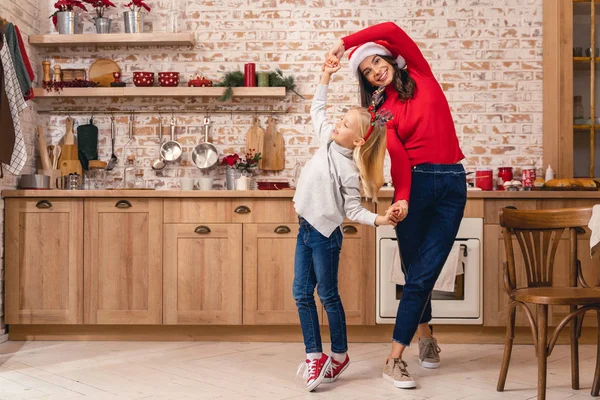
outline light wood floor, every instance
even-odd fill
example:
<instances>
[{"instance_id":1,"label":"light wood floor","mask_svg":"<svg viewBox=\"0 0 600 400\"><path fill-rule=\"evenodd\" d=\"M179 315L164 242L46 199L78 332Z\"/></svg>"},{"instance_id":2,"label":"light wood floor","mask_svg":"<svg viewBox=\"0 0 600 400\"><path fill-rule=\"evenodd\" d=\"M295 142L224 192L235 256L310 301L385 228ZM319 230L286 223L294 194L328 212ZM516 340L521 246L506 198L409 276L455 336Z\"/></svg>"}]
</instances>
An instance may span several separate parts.
<instances>
[{"instance_id":1,"label":"light wood floor","mask_svg":"<svg viewBox=\"0 0 600 400\"><path fill-rule=\"evenodd\" d=\"M303 359L303 346L298 343L121 342L9 342L0 344L0 399L209 399L369 399L412 399L449 400L535 399L537 374L535 357L531 346L515 346L506 392L498 393L495 389L502 353L502 345L442 345L442 367L437 370L426 370L418 367L416 346L412 347L405 358L409 363L409 369L418 380L419 386L413 390L397 389L381 378L382 364L389 349L388 344L350 344L351 365L336 383L321 386L309 394L304 391L301 378L295 379L296 368ZM570 389L569 347L557 346L549 362L548 400L571 400L592 399L589 394L595 363L595 345L581 347L581 391Z\"/></svg>"}]
</instances>

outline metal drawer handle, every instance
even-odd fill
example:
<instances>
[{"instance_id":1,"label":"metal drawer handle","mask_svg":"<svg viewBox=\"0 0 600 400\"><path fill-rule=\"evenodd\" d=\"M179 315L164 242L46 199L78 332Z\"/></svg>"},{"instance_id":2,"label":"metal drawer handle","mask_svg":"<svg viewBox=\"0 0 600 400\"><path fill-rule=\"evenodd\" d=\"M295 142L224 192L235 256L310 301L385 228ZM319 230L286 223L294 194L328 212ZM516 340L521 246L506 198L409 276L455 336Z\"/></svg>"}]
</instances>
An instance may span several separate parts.
<instances>
[{"instance_id":1,"label":"metal drawer handle","mask_svg":"<svg viewBox=\"0 0 600 400\"><path fill-rule=\"evenodd\" d=\"M115 205L115 207L123 209L130 208L132 207L132 205L129 201L125 200L119 200Z\"/></svg>"},{"instance_id":2,"label":"metal drawer handle","mask_svg":"<svg viewBox=\"0 0 600 400\"><path fill-rule=\"evenodd\" d=\"M347 226L344 226L342 230L343 233L348 234L356 234L358 231L356 227L351 225Z\"/></svg>"},{"instance_id":3,"label":"metal drawer handle","mask_svg":"<svg viewBox=\"0 0 600 400\"><path fill-rule=\"evenodd\" d=\"M242 205L235 208L234 212L240 214L247 214L251 212L250 208L244 205Z\"/></svg>"},{"instance_id":4,"label":"metal drawer handle","mask_svg":"<svg viewBox=\"0 0 600 400\"><path fill-rule=\"evenodd\" d=\"M277 227L276 227L274 231L275 233L280 234L287 234L291 232L291 230L290 228L286 226L281 225Z\"/></svg>"},{"instance_id":5,"label":"metal drawer handle","mask_svg":"<svg viewBox=\"0 0 600 400\"><path fill-rule=\"evenodd\" d=\"M195 233L200 234L206 234L211 233L211 229L209 227L205 226L198 226L194 231Z\"/></svg>"},{"instance_id":6,"label":"metal drawer handle","mask_svg":"<svg viewBox=\"0 0 600 400\"><path fill-rule=\"evenodd\" d=\"M37 202L36 207L40 209L48 209L52 208L52 204L50 201L46 200L41 200Z\"/></svg>"}]
</instances>

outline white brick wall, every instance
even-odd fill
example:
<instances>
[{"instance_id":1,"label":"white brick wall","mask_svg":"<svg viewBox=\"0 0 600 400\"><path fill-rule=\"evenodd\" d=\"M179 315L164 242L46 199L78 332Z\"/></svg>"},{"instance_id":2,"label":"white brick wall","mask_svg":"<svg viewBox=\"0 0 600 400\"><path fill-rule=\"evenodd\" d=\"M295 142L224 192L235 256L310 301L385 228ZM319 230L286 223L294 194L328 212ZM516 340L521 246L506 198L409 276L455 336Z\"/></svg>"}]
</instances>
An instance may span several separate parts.
<instances>
[{"instance_id":1,"label":"white brick wall","mask_svg":"<svg viewBox=\"0 0 600 400\"><path fill-rule=\"evenodd\" d=\"M38 33L41 21L40 10L40 1L32 0L0 0L0 16L18 26L23 36L24 43L27 43L27 39L30 34ZM34 128L37 118L37 114L32 106L31 102L29 102L29 108L22 115L22 125L27 146L28 161L23 173L31 173L34 169ZM0 231L0 268L0 342L6 340L4 320L4 201L0 199L0 221L2 224ZM0 179L0 190L11 189L16 187L17 182L16 177L5 171L4 178ZM26 45L32 63L39 63L38 55L33 50Z\"/></svg>"}]
</instances>

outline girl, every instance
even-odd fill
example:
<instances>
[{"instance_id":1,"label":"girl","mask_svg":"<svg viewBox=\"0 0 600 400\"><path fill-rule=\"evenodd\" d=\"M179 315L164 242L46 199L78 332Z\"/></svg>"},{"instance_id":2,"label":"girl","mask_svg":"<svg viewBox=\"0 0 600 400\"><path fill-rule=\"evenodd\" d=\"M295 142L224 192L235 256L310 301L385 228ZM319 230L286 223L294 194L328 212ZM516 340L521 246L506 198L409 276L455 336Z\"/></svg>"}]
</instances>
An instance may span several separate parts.
<instances>
[{"instance_id":1,"label":"girl","mask_svg":"<svg viewBox=\"0 0 600 400\"><path fill-rule=\"evenodd\" d=\"M385 154L385 132L386 114L375 115L374 107L352 109L334 126L327 119L325 114L328 85L332 74L338 71L339 67L325 68L312 103L311 112L312 121L320 141L320 147L302 171L296 190L294 201L300 225L295 256L293 294L298 310L307 355L298 372L304 369L307 389L312 392L322 381L334 382L349 365L345 316L338 290L338 268L342 239L341 225L345 216L354 221L373 226L389 224L390 211L385 217L374 214L361 206L361 186L366 196L374 200L383 182L383 162ZM332 357L323 354L317 312L314 297L315 286L327 314L330 328Z\"/></svg>"},{"instance_id":2,"label":"girl","mask_svg":"<svg viewBox=\"0 0 600 400\"><path fill-rule=\"evenodd\" d=\"M440 365L439 348L428 324L431 319L431 292L450 252L461 222L466 202L466 180L464 168L459 163L464 157L459 145L449 104L427 61L414 41L396 24L388 22L373 26L343 38L328 53L326 64L336 66L347 48L356 47L349 55L350 66L359 81L362 105L368 104L373 93L381 86L385 86L385 101L382 105L394 115L387 127L387 145L391 161L391 173L395 191L391 217L392 221L397 222L396 231L406 277L393 334L391 351L384 368L383 377L401 388L414 388L416 383L407 370L407 365L401 356L417 331L419 338L419 360L422 367L436 368ZM412 210L408 214L409 199Z\"/></svg>"}]
</instances>

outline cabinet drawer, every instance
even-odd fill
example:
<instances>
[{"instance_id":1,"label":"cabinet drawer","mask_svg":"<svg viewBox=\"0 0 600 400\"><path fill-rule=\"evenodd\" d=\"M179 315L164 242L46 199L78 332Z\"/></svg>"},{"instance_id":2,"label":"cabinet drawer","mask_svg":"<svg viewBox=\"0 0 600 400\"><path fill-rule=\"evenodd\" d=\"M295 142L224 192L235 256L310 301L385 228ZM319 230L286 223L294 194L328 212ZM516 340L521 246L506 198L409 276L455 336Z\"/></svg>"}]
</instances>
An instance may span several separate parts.
<instances>
[{"instance_id":1,"label":"cabinet drawer","mask_svg":"<svg viewBox=\"0 0 600 400\"><path fill-rule=\"evenodd\" d=\"M164 223L227 223L232 221L233 208L231 199L221 198L195 198L191 199L164 199Z\"/></svg>"},{"instance_id":2,"label":"cabinet drawer","mask_svg":"<svg viewBox=\"0 0 600 400\"><path fill-rule=\"evenodd\" d=\"M298 223L298 217L294 208L294 202L290 199L267 199L261 198L257 199L249 198L232 199L231 209L232 213L232 221L239 223Z\"/></svg>"}]
</instances>

